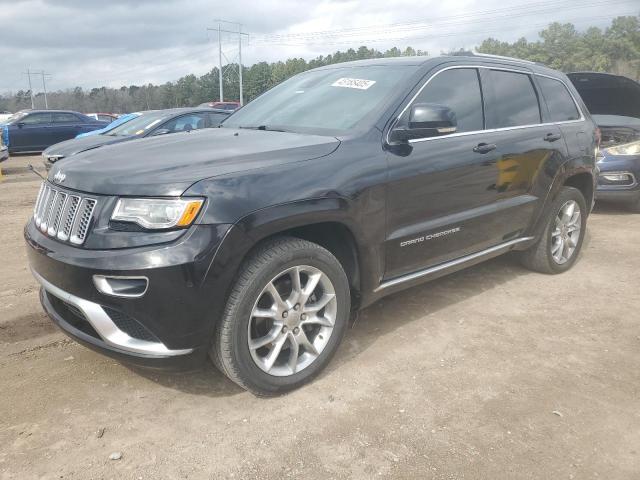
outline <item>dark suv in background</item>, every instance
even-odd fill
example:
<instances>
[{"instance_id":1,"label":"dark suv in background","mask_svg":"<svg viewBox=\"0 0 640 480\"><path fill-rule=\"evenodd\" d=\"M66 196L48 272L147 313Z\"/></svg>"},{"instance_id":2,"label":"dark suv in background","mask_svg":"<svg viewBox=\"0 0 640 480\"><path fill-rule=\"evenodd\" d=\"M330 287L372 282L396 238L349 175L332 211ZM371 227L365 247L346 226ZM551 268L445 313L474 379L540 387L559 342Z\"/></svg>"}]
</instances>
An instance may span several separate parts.
<instances>
[{"instance_id":1,"label":"dark suv in background","mask_svg":"<svg viewBox=\"0 0 640 480\"><path fill-rule=\"evenodd\" d=\"M72 162L54 165L38 196L33 216L24 231L32 271L42 286L40 299L47 313L65 332L88 346L125 361L152 366L177 366L202 361L206 355L234 382L258 394L276 394L300 386L322 370L337 349L352 310L368 306L380 297L508 252L517 251L528 268L553 275L570 269L578 257L593 199L597 137L594 122L565 75L533 63L484 55L370 60L328 66L302 73L271 89L226 120L220 128L143 139L78 154Z\"/></svg>"}]
</instances>

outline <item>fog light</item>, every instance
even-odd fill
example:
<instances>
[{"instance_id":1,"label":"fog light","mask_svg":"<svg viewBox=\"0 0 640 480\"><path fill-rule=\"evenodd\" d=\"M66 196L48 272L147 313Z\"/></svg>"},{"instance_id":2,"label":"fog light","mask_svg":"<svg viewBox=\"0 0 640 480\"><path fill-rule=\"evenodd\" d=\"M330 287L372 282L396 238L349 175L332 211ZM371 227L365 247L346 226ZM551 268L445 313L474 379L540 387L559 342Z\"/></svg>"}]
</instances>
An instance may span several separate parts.
<instances>
[{"instance_id":1,"label":"fog light","mask_svg":"<svg viewBox=\"0 0 640 480\"><path fill-rule=\"evenodd\" d=\"M106 295L118 297L133 298L143 297L147 290L149 281L147 277L116 276L93 275L93 281L98 291Z\"/></svg>"},{"instance_id":2,"label":"fog light","mask_svg":"<svg viewBox=\"0 0 640 480\"><path fill-rule=\"evenodd\" d=\"M601 173L600 177L608 182L613 184L624 185L630 185L634 183L634 176L630 173L623 172L619 173Z\"/></svg>"}]
</instances>

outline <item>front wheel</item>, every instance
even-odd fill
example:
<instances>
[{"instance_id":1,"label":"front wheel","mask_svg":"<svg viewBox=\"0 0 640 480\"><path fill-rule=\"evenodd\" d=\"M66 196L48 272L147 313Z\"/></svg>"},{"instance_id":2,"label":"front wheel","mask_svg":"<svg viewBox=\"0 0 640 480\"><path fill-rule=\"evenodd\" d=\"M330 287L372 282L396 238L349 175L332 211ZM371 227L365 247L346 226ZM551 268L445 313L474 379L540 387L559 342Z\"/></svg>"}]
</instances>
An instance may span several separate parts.
<instances>
[{"instance_id":1,"label":"front wheel","mask_svg":"<svg viewBox=\"0 0 640 480\"><path fill-rule=\"evenodd\" d=\"M324 368L335 352L345 332L350 310L350 294L348 280L340 263L329 251L314 243L295 238L282 237L267 242L256 250L243 264L238 278L229 296L224 315L216 329L210 355L216 366L234 382L258 395L275 395L298 387L309 381Z\"/></svg>"},{"instance_id":2,"label":"front wheel","mask_svg":"<svg viewBox=\"0 0 640 480\"><path fill-rule=\"evenodd\" d=\"M588 211L584 197L578 189L571 187L563 187L550 208L546 226L539 241L529 249L521 253L521 260L524 266L538 272L550 274L562 273L570 269L576 261L582 246L586 227L586 219Z\"/></svg>"}]
</instances>

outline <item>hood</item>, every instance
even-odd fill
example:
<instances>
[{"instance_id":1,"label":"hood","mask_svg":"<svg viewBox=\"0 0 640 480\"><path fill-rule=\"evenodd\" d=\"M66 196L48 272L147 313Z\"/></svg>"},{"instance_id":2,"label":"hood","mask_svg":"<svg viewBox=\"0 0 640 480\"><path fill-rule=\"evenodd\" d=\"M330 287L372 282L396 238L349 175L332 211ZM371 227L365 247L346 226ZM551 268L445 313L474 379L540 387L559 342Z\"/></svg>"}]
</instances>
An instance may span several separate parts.
<instances>
[{"instance_id":1,"label":"hood","mask_svg":"<svg viewBox=\"0 0 640 480\"><path fill-rule=\"evenodd\" d=\"M604 73L577 72L568 74L568 76L583 100L592 115L620 116L640 118L640 84L624 76Z\"/></svg>"},{"instance_id":2,"label":"hood","mask_svg":"<svg viewBox=\"0 0 640 480\"><path fill-rule=\"evenodd\" d=\"M614 115L592 115L593 119L600 129L601 135L601 147L604 148L633 142L640 139L640 118Z\"/></svg>"},{"instance_id":3,"label":"hood","mask_svg":"<svg viewBox=\"0 0 640 480\"><path fill-rule=\"evenodd\" d=\"M52 156L60 158L65 158L88 150L97 148L106 145L118 143L132 139L136 137L124 136L117 136L101 135L96 135L68 140L55 144L48 148L43 152L43 156L47 157Z\"/></svg>"},{"instance_id":4,"label":"hood","mask_svg":"<svg viewBox=\"0 0 640 480\"><path fill-rule=\"evenodd\" d=\"M59 170L65 175L62 186L91 193L113 195L178 196L196 181L219 175L318 158L332 153L340 144L339 140L333 137L283 132L224 128L214 128L134 140L78 153L72 160L55 164L48 174L51 181Z\"/></svg>"}]
</instances>

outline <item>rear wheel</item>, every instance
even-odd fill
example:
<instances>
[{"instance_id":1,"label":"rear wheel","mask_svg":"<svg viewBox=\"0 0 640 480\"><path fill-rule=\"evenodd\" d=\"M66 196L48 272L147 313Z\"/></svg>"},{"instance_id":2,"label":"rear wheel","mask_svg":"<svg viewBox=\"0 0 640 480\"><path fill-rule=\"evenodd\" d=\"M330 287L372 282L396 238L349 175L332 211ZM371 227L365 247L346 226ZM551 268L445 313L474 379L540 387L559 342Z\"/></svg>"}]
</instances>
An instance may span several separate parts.
<instances>
[{"instance_id":1,"label":"rear wheel","mask_svg":"<svg viewBox=\"0 0 640 480\"><path fill-rule=\"evenodd\" d=\"M580 191L572 187L563 187L550 209L546 226L538 242L528 250L521 253L521 260L524 266L531 269L542 273L553 274L561 273L571 268L576 261L582 245L586 226L587 209L585 199Z\"/></svg>"},{"instance_id":2,"label":"rear wheel","mask_svg":"<svg viewBox=\"0 0 640 480\"><path fill-rule=\"evenodd\" d=\"M324 368L335 352L344 334L350 310L350 295L347 277L338 260L328 251L319 245L300 239L283 237L267 242L245 261L228 300L224 315L217 327L210 355L217 367L237 384L259 395L274 395L299 387L310 380Z\"/></svg>"}]
</instances>

